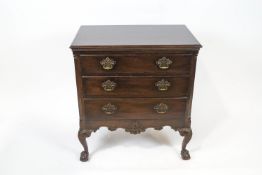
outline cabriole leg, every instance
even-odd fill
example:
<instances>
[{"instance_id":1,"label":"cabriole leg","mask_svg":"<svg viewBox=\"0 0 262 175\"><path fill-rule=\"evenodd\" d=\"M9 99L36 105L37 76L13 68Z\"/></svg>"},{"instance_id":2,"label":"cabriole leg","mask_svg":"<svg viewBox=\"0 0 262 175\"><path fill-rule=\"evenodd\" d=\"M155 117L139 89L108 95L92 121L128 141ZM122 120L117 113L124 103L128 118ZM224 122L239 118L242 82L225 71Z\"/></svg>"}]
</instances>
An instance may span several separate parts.
<instances>
[{"instance_id":1,"label":"cabriole leg","mask_svg":"<svg viewBox=\"0 0 262 175\"><path fill-rule=\"evenodd\" d=\"M179 132L181 136L185 136L184 137L182 145L181 156L183 160L188 160L190 159L190 155L188 150L186 148L187 144L188 144L192 137L192 132L191 128L182 128L177 130L179 131Z\"/></svg>"},{"instance_id":2,"label":"cabriole leg","mask_svg":"<svg viewBox=\"0 0 262 175\"><path fill-rule=\"evenodd\" d=\"M80 160L84 162L87 161L88 161L89 155L88 148L86 140L86 138L90 136L92 131L93 130L82 130L80 129L78 133L78 137L80 142L82 145L84 149L84 151L82 151L80 156Z\"/></svg>"}]
</instances>

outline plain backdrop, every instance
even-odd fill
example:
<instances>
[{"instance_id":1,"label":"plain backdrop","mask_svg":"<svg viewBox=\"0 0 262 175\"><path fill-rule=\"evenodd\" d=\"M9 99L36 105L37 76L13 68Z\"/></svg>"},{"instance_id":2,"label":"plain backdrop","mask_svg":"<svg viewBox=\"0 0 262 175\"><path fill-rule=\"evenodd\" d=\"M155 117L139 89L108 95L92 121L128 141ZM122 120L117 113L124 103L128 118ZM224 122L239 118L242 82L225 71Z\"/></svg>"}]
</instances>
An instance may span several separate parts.
<instances>
[{"instance_id":1,"label":"plain backdrop","mask_svg":"<svg viewBox=\"0 0 262 175\"><path fill-rule=\"evenodd\" d=\"M261 126L262 116L261 108L262 88L262 60L261 56L262 46L262 0L125 0L0 0L0 175L25 174L29 175L106 174L217 174L262 174L261 160L262 156ZM133 135L126 133L121 128L114 132L109 132L105 127L99 130L88 139L90 151L90 161L85 163L79 162L79 154L83 150L77 138L78 124L78 112L73 57L69 47L80 25L104 25L119 24L186 24L203 46L199 53L195 83L192 113L192 126L194 134L192 139L188 146L192 159L188 161L181 161L180 156L180 150L182 138L167 126L161 132L150 129L139 135Z\"/></svg>"}]
</instances>

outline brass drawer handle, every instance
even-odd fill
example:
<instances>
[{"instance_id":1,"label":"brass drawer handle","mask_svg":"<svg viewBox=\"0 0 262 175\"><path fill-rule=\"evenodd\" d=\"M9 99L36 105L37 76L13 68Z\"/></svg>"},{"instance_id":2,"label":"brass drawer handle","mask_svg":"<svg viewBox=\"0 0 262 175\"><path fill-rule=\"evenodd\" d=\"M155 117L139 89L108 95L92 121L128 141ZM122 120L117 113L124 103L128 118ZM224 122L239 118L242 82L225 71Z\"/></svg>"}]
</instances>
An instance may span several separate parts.
<instances>
[{"instance_id":1,"label":"brass drawer handle","mask_svg":"<svg viewBox=\"0 0 262 175\"><path fill-rule=\"evenodd\" d=\"M166 104L162 103L159 103L161 104L156 104L158 105L154 106L154 110L155 109L157 113L162 114L166 113L168 110L168 106Z\"/></svg>"},{"instance_id":2,"label":"brass drawer handle","mask_svg":"<svg viewBox=\"0 0 262 175\"><path fill-rule=\"evenodd\" d=\"M113 68L116 63L116 61L113 61L115 60L108 58L110 57L106 57L106 58L100 61L101 66L102 64L103 69L108 70L114 69Z\"/></svg>"},{"instance_id":3,"label":"brass drawer handle","mask_svg":"<svg viewBox=\"0 0 262 175\"><path fill-rule=\"evenodd\" d=\"M171 86L171 83L164 79L161 80L155 83L155 85L158 89L160 91L166 91L169 89L167 88Z\"/></svg>"},{"instance_id":4,"label":"brass drawer handle","mask_svg":"<svg viewBox=\"0 0 262 175\"><path fill-rule=\"evenodd\" d=\"M109 92L114 90L117 84L114 82L110 80L108 80L104 82L103 81L102 86L104 90L105 91Z\"/></svg>"},{"instance_id":5,"label":"brass drawer handle","mask_svg":"<svg viewBox=\"0 0 262 175\"><path fill-rule=\"evenodd\" d=\"M114 105L110 103L107 104L102 107L102 110L105 114L110 115L114 113L115 113L115 112L117 109L118 108Z\"/></svg>"},{"instance_id":6,"label":"brass drawer handle","mask_svg":"<svg viewBox=\"0 0 262 175\"><path fill-rule=\"evenodd\" d=\"M173 62L169 59L165 57L163 57L159 59L156 61L156 63L160 69L168 69L169 67Z\"/></svg>"}]
</instances>

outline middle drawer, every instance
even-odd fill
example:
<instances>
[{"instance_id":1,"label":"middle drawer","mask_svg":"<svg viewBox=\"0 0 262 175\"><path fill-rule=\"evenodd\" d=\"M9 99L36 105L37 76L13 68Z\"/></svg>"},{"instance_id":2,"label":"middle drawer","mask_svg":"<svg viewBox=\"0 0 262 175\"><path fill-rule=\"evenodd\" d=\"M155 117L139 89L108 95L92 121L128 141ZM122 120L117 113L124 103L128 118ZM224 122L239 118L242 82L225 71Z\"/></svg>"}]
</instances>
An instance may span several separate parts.
<instances>
[{"instance_id":1,"label":"middle drawer","mask_svg":"<svg viewBox=\"0 0 262 175\"><path fill-rule=\"evenodd\" d=\"M149 77L135 76L129 77L115 76L109 77L93 76L88 77L83 77L83 91L84 97L184 97L188 96L189 78L187 77Z\"/></svg>"}]
</instances>

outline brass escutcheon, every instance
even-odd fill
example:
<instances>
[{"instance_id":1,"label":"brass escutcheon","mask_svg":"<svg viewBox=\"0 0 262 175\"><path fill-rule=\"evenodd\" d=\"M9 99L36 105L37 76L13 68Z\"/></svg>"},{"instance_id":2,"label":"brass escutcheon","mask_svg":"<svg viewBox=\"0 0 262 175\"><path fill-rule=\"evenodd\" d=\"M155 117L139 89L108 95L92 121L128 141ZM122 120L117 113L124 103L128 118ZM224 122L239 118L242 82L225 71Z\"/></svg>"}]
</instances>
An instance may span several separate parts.
<instances>
[{"instance_id":1,"label":"brass escutcheon","mask_svg":"<svg viewBox=\"0 0 262 175\"><path fill-rule=\"evenodd\" d=\"M172 63L173 62L169 59L165 57L163 57L159 59L156 61L156 63L160 69L168 69L169 67Z\"/></svg>"},{"instance_id":2,"label":"brass escutcheon","mask_svg":"<svg viewBox=\"0 0 262 175\"><path fill-rule=\"evenodd\" d=\"M110 103L107 104L102 107L102 110L105 114L110 115L114 113L115 113L115 112L117 109L118 108L114 105Z\"/></svg>"},{"instance_id":3,"label":"brass escutcheon","mask_svg":"<svg viewBox=\"0 0 262 175\"><path fill-rule=\"evenodd\" d=\"M110 92L108 91L113 91L115 89L116 85L116 83L110 80L108 80L104 82L103 81L102 86L104 90Z\"/></svg>"},{"instance_id":4,"label":"brass escutcheon","mask_svg":"<svg viewBox=\"0 0 262 175\"><path fill-rule=\"evenodd\" d=\"M114 69L113 68L116 63L116 61L113 61L115 60L108 58L110 57L106 57L106 58L100 61L101 66L102 64L103 69L108 70Z\"/></svg>"},{"instance_id":5,"label":"brass escutcheon","mask_svg":"<svg viewBox=\"0 0 262 175\"><path fill-rule=\"evenodd\" d=\"M161 80L155 83L155 85L158 89L160 91L166 91L169 89L167 88L171 86L171 83L164 79Z\"/></svg>"},{"instance_id":6,"label":"brass escutcheon","mask_svg":"<svg viewBox=\"0 0 262 175\"><path fill-rule=\"evenodd\" d=\"M168 106L166 104L162 103L159 103L161 104L156 104L158 105L154 106L154 110L155 109L157 113L162 114L166 113L168 110Z\"/></svg>"}]
</instances>

